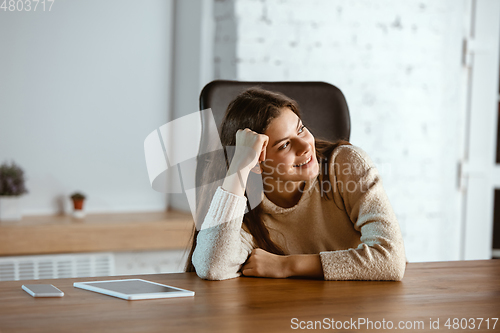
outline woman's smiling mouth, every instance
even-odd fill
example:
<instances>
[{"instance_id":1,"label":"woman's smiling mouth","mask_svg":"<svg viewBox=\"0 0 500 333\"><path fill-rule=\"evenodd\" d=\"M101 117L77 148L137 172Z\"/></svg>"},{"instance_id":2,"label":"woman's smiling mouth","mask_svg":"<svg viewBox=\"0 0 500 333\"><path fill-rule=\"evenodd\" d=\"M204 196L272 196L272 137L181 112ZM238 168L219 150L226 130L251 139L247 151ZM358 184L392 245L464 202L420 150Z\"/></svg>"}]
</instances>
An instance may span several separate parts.
<instances>
[{"instance_id":1,"label":"woman's smiling mouth","mask_svg":"<svg viewBox=\"0 0 500 333\"><path fill-rule=\"evenodd\" d=\"M306 165L310 162L311 162L312 158L312 154L306 161L300 164L294 165L294 167L300 167Z\"/></svg>"}]
</instances>

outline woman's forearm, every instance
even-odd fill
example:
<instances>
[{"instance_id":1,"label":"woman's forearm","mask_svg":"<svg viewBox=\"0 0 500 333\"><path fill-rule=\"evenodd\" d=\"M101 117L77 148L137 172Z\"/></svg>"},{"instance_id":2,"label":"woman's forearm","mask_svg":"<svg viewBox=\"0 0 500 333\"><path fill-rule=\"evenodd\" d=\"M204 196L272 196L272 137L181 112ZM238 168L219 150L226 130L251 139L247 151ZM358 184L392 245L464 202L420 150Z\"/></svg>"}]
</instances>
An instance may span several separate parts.
<instances>
[{"instance_id":1,"label":"woman's forearm","mask_svg":"<svg viewBox=\"0 0 500 333\"><path fill-rule=\"evenodd\" d=\"M243 168L239 168L232 163L223 182L222 188L226 191L242 197L244 196L247 181L249 174L250 170Z\"/></svg>"},{"instance_id":2,"label":"woman's forearm","mask_svg":"<svg viewBox=\"0 0 500 333\"><path fill-rule=\"evenodd\" d=\"M324 276L323 270L319 254L302 254L300 255L291 255L287 256L289 263L289 271L288 275L291 277L293 276L308 277L323 278Z\"/></svg>"},{"instance_id":3,"label":"woman's forearm","mask_svg":"<svg viewBox=\"0 0 500 333\"><path fill-rule=\"evenodd\" d=\"M241 226L244 212L246 205L246 198L233 195L220 188L218 188L213 198L209 209L197 237L197 243L192 258L192 262L198 275L204 279L217 280L222 280L239 276L238 271L247 258L248 254L251 250L251 246L246 245L242 243Z\"/></svg>"}]
</instances>

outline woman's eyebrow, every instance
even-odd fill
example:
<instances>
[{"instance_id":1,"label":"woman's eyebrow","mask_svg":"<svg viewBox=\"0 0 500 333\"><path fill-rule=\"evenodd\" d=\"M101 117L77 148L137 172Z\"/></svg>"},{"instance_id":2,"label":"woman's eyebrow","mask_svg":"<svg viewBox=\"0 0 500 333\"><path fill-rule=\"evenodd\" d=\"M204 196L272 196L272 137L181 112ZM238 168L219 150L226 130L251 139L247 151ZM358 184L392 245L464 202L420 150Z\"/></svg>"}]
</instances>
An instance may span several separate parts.
<instances>
[{"instance_id":1,"label":"woman's eyebrow","mask_svg":"<svg viewBox=\"0 0 500 333\"><path fill-rule=\"evenodd\" d=\"M289 139L289 137L285 137L287 138L280 139L274 142L275 143L271 146L273 147L282 141ZM298 131L298 127L299 129L301 119L299 118L298 117L297 128Z\"/></svg>"}]
</instances>

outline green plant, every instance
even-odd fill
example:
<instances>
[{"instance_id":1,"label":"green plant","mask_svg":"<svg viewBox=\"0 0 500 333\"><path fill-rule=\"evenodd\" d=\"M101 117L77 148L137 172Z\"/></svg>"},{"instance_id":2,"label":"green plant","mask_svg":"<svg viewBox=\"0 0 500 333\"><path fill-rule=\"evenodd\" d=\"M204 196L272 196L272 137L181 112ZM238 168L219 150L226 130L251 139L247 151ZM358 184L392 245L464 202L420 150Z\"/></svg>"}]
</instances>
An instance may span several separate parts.
<instances>
[{"instance_id":1,"label":"green plant","mask_svg":"<svg viewBox=\"0 0 500 333\"><path fill-rule=\"evenodd\" d=\"M85 195L79 192L76 192L74 193L69 197L73 200L83 200L87 197Z\"/></svg>"},{"instance_id":2,"label":"green plant","mask_svg":"<svg viewBox=\"0 0 500 333\"><path fill-rule=\"evenodd\" d=\"M0 196L18 196L23 194L28 193L25 184L24 171L17 165L12 161L10 165L6 162L0 165Z\"/></svg>"}]
</instances>

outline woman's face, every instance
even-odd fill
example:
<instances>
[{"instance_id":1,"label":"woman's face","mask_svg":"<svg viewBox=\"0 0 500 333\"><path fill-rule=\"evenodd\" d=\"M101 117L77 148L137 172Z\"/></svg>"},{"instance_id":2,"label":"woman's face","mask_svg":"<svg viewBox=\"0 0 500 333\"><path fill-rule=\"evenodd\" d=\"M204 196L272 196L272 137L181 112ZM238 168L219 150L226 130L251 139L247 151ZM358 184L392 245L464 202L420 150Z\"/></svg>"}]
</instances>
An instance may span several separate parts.
<instances>
[{"instance_id":1,"label":"woman's face","mask_svg":"<svg viewBox=\"0 0 500 333\"><path fill-rule=\"evenodd\" d=\"M319 172L319 165L316 158L315 145L314 137L302 123L301 119L292 111L288 108L283 108L279 116L272 121L264 134L269 137L269 142L266 149L266 159L261 165L263 178L265 183L280 181L285 182L279 186L286 186L287 181L295 183L315 178ZM294 188L290 184L289 188Z\"/></svg>"}]
</instances>

